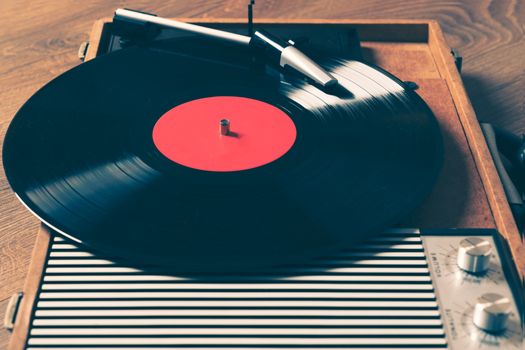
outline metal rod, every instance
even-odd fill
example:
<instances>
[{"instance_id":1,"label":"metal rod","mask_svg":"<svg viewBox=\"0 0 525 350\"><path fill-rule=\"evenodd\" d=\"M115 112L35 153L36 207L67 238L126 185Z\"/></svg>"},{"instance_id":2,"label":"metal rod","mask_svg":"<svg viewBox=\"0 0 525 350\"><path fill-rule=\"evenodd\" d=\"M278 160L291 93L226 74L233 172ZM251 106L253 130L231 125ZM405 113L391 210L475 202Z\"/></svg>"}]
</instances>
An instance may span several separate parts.
<instances>
[{"instance_id":1,"label":"metal rod","mask_svg":"<svg viewBox=\"0 0 525 350\"><path fill-rule=\"evenodd\" d=\"M230 121L227 119L224 119L220 120L220 134L226 136L228 136L230 133Z\"/></svg>"},{"instance_id":2,"label":"metal rod","mask_svg":"<svg viewBox=\"0 0 525 350\"><path fill-rule=\"evenodd\" d=\"M250 0L248 6L248 30L249 36L252 36L254 34L253 25L253 5L255 4L255 0Z\"/></svg>"},{"instance_id":3,"label":"metal rod","mask_svg":"<svg viewBox=\"0 0 525 350\"><path fill-rule=\"evenodd\" d=\"M251 37L233 33L196 25L178 21L155 16L125 9L117 9L114 15L124 18L137 21L157 24L165 27L178 29L224 40L244 45L248 45L251 39Z\"/></svg>"}]
</instances>

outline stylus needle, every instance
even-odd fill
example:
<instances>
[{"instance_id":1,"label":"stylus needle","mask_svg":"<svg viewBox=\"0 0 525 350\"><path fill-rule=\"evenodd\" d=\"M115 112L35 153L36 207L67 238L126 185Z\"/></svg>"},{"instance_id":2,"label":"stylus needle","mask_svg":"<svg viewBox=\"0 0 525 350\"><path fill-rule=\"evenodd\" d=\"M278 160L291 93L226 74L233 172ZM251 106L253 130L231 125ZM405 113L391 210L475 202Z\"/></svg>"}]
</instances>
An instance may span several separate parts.
<instances>
[{"instance_id":1,"label":"stylus needle","mask_svg":"<svg viewBox=\"0 0 525 350\"><path fill-rule=\"evenodd\" d=\"M242 45L248 45L256 51L261 53L272 63L277 64L282 67L289 66L293 68L322 86L326 87L337 83L337 79L290 43L275 37L264 31L256 31L252 37L187 23L164 18L154 15L127 9L116 9L114 18L120 20L142 23L150 23L169 28L173 28L207 36L222 40L233 42Z\"/></svg>"}]
</instances>

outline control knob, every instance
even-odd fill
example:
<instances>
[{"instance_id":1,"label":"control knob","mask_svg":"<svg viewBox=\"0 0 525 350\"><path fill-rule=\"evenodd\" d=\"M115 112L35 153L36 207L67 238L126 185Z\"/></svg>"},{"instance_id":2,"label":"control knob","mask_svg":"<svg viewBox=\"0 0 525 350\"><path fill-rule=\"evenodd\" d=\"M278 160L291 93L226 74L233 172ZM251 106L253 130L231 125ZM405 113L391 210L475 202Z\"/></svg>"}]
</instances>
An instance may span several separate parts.
<instances>
[{"instance_id":1,"label":"control knob","mask_svg":"<svg viewBox=\"0 0 525 350\"><path fill-rule=\"evenodd\" d=\"M492 249L490 242L484 239L476 237L470 237L460 240L457 257L457 265L463 270L472 274L483 274L488 270Z\"/></svg>"},{"instance_id":2,"label":"control knob","mask_svg":"<svg viewBox=\"0 0 525 350\"><path fill-rule=\"evenodd\" d=\"M479 328L489 333L501 333L506 329L511 307L511 302L508 298L496 293L487 293L479 297L475 306L473 316L473 323Z\"/></svg>"}]
</instances>

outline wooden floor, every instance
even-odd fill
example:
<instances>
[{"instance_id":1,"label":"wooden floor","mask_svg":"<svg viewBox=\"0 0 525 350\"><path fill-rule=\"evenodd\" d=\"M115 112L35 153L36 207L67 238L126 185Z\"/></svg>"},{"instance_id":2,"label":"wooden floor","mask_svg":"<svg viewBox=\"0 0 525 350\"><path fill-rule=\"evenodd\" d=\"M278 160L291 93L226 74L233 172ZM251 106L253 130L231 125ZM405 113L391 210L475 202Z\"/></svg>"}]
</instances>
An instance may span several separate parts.
<instances>
[{"instance_id":1,"label":"wooden floor","mask_svg":"<svg viewBox=\"0 0 525 350\"><path fill-rule=\"evenodd\" d=\"M450 46L456 48L464 58L463 78L480 120L493 122L516 132L525 132L525 66L525 45L524 40L525 2L521 0L473 0L451 1L423 0L398 1L382 0L265 0L258 0L255 9L255 17L308 18L429 18L440 20ZM247 0L183 0L179 1L153 0L144 1L0 0L0 137L2 141L10 120L21 105L38 89L55 76L78 64L77 51L79 44L86 39L94 19L111 16L115 7L127 7L152 12L169 17L245 17ZM7 299L22 288L38 223L19 203L8 187L4 173L0 170L0 315L2 319ZM0 330L0 349L6 349L9 334Z\"/></svg>"}]
</instances>

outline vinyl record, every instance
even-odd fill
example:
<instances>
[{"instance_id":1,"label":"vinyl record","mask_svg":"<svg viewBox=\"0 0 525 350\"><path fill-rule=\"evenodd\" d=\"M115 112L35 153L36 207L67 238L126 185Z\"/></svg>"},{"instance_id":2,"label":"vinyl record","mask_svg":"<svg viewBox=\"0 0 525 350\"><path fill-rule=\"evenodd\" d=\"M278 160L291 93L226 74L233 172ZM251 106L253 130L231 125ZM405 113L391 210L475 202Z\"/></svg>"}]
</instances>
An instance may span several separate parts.
<instances>
[{"instance_id":1,"label":"vinyl record","mask_svg":"<svg viewBox=\"0 0 525 350\"><path fill-rule=\"evenodd\" d=\"M253 67L246 52L225 45L222 49L208 50L213 45L203 40L197 44L182 42L177 50L164 50L161 45L125 49L85 63L56 78L35 94L19 111L8 130L4 148L4 165L9 182L21 201L36 215L56 231L97 251L135 264L167 266L177 273L238 272L304 261L353 244L364 237L396 223L416 207L431 189L441 164L441 138L436 121L424 102L395 78L361 62L321 57L317 60L339 80L338 89L325 91L291 74L279 75ZM230 121L230 133L221 136L220 124L223 119Z\"/></svg>"}]
</instances>

